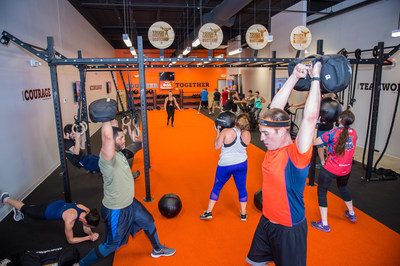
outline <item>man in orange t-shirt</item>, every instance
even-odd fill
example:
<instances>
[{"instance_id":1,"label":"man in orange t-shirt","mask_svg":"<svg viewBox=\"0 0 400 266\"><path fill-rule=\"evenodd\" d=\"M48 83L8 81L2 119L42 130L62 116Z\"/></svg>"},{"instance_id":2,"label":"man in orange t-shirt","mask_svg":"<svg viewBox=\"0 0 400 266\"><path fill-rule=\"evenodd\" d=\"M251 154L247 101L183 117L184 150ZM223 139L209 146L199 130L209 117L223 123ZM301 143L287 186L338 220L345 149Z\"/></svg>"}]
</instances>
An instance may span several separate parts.
<instances>
[{"instance_id":1,"label":"man in orange t-shirt","mask_svg":"<svg viewBox=\"0 0 400 266\"><path fill-rule=\"evenodd\" d=\"M268 149L262 164L263 182L263 213L256 229L246 261L253 265L264 265L272 261L277 265L306 265L307 243L307 226L303 196L307 176L312 153L313 139L315 129L319 114L321 96L319 79L321 68L321 63L317 62L314 67L298 64L289 78L273 99L270 106L270 110L263 114L260 123L261 140ZM293 142L290 135L290 119L284 108L295 85L300 78L305 78L308 73L312 78L310 92L304 108L304 116L295 141Z\"/></svg>"}]
</instances>

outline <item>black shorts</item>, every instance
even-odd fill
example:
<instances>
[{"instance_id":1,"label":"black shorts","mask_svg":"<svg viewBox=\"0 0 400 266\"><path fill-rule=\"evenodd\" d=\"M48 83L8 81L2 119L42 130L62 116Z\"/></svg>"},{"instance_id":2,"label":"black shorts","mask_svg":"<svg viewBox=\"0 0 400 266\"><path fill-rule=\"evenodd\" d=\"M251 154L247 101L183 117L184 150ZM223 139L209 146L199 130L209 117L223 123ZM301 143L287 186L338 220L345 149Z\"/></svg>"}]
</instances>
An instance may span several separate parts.
<instances>
[{"instance_id":1,"label":"black shorts","mask_svg":"<svg viewBox=\"0 0 400 266\"><path fill-rule=\"evenodd\" d=\"M201 107L209 108L208 107L208 101L201 101Z\"/></svg>"},{"instance_id":2,"label":"black shorts","mask_svg":"<svg viewBox=\"0 0 400 266\"><path fill-rule=\"evenodd\" d=\"M269 262L274 262L276 266L283 265L306 265L307 245L307 223L306 219L296 226L292 227L288 227L278 224L271 223L267 218L262 215L253 237L252 243L246 261L252 265L264 265Z\"/></svg>"},{"instance_id":3,"label":"black shorts","mask_svg":"<svg viewBox=\"0 0 400 266\"><path fill-rule=\"evenodd\" d=\"M28 215L30 217L35 219L46 220L45 214L47 207L51 204L55 202L53 201L49 201L47 202L37 206L35 205L26 205L26 204L21 207L20 211L24 214Z\"/></svg>"}]
</instances>

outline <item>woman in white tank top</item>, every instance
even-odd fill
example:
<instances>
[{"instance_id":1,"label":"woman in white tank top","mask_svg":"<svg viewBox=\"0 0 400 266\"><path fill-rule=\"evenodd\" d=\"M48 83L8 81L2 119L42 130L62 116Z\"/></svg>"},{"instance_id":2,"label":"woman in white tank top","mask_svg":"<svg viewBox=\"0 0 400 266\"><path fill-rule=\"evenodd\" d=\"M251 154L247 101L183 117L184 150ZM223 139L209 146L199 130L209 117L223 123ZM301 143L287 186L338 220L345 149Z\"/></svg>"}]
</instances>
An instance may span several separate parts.
<instances>
[{"instance_id":1,"label":"woman in white tank top","mask_svg":"<svg viewBox=\"0 0 400 266\"><path fill-rule=\"evenodd\" d=\"M250 144L251 138L250 132L248 131L250 126L248 116L247 114L240 114L235 121L235 127L223 129L221 132L218 128L216 128L217 134L214 144L216 150L221 149L220 158L216 172L214 185L211 193L207 210L200 216L200 219L212 219L212 211L219 196L220 191L224 185L230 178L233 175L235 183L239 193L240 211L242 221L246 221L247 217L246 209L248 196L246 188L247 168L247 158L246 147Z\"/></svg>"}]
</instances>

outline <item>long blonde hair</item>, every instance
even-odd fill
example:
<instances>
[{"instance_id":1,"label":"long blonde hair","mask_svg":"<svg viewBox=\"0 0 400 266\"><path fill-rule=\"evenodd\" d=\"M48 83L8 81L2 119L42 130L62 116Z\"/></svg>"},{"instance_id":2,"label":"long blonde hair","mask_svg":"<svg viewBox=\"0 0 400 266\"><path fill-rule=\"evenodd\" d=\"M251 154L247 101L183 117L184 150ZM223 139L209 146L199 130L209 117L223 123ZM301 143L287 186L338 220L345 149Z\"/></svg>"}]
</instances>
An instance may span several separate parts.
<instances>
[{"instance_id":1,"label":"long blonde hair","mask_svg":"<svg viewBox=\"0 0 400 266\"><path fill-rule=\"evenodd\" d=\"M250 128L249 116L246 114L240 114L236 119L235 123L235 127L239 128L241 131L245 130L249 130Z\"/></svg>"}]
</instances>

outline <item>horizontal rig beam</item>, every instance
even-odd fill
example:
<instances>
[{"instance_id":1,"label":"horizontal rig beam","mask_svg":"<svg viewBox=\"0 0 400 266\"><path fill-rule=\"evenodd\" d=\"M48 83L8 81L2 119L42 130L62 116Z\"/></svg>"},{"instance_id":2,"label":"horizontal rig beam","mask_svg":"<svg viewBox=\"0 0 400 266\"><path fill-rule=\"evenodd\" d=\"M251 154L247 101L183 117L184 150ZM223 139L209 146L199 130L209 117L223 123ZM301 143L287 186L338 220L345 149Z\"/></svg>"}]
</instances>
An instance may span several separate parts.
<instances>
[{"instance_id":1,"label":"horizontal rig beam","mask_svg":"<svg viewBox=\"0 0 400 266\"><path fill-rule=\"evenodd\" d=\"M222 63L227 63L231 62L234 63L238 62L243 63L253 63L257 62L274 63L290 63L294 58L145 58L144 61L146 63L159 63L186 62L193 63L197 62ZM75 59L54 59L49 62L49 65L76 65L74 66L83 65L109 65L107 64L116 65L120 64L129 65L137 65L138 63L137 58L85 58L81 59L77 58ZM378 59L373 58L369 59L348 59L351 64L374 64L391 65L391 62L383 62ZM232 67L234 66L224 65L225 66L211 65L208 67ZM106 68L118 68L116 67L126 68L122 66L106 66ZM156 65L152 65L153 68L160 67L160 68L167 67L162 65L158 66ZM241 65L237 67L249 67L247 66ZM179 65L177 66L169 66L172 67L182 67ZM261 66L254 66L257 67L263 67ZM206 68L206 65L202 66Z\"/></svg>"},{"instance_id":2,"label":"horizontal rig beam","mask_svg":"<svg viewBox=\"0 0 400 266\"><path fill-rule=\"evenodd\" d=\"M193 63L197 62L222 63L233 62L231 63L238 62L246 63L263 62L268 63L272 62L277 63L290 63L294 58L144 58L144 63L161 63L184 62ZM89 65L122 64L127 65L138 64L138 58L91 58L81 59L78 58L74 59L53 59L48 65Z\"/></svg>"},{"instance_id":3,"label":"horizontal rig beam","mask_svg":"<svg viewBox=\"0 0 400 266\"><path fill-rule=\"evenodd\" d=\"M224 67L228 68L241 67L247 68L256 67L270 67L275 65L286 64L290 63L293 59L293 58L220 58L214 58L210 57L204 58L167 58L162 57L158 58L144 58L145 68L181 68L185 67L196 68L215 68ZM47 49L45 49L23 42L14 36L3 30L2 36L9 39L21 47L45 61L48 62L49 66L66 65L73 65L77 67L80 65L85 65L87 69L92 69L94 65L98 66L103 64L103 67L96 67L96 69L102 68L115 69L121 68L126 70L131 65L138 67L138 58L82 58L68 59L59 52L55 51L55 56L61 57L59 59L55 57L49 58ZM366 64L393 65L390 61L373 58L369 59L348 59L351 64ZM174 62L186 62L190 64L178 65L169 64L161 65L151 65L151 63L171 63ZM190 65L195 62L207 62L207 64L199 65ZM400 48L397 46L394 50L395 52ZM234 65L228 63L240 63ZM391 52L388 56L389 58L392 54ZM120 64L127 65L125 66L120 66ZM212 63L221 63L219 64L210 64ZM150 65L145 64L150 62Z\"/></svg>"}]
</instances>

